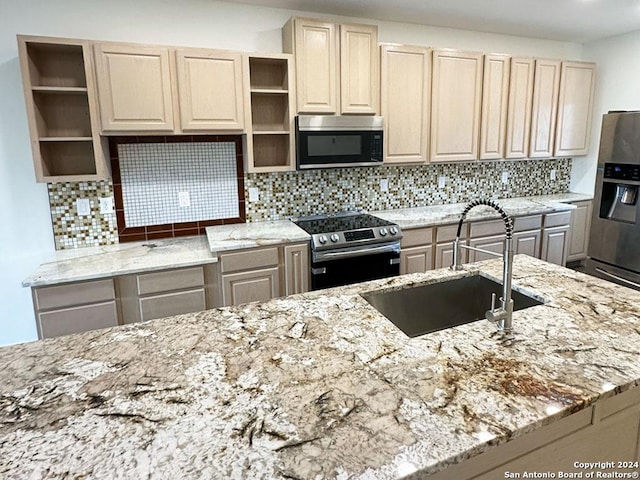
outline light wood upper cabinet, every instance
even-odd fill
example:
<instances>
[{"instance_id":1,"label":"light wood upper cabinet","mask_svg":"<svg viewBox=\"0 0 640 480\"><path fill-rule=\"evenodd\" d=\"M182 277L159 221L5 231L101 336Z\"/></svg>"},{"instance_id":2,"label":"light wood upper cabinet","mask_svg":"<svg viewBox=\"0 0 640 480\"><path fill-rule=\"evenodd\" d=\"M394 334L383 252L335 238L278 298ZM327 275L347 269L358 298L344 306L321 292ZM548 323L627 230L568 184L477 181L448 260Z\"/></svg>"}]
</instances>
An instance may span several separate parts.
<instances>
[{"instance_id":1,"label":"light wood upper cabinet","mask_svg":"<svg viewBox=\"0 0 640 480\"><path fill-rule=\"evenodd\" d=\"M534 84L531 127L531 138L529 158L548 158L553 156L555 136L556 119L560 79L560 61L541 59L536 59L535 64Z\"/></svg>"},{"instance_id":2,"label":"light wood upper cabinet","mask_svg":"<svg viewBox=\"0 0 640 480\"><path fill-rule=\"evenodd\" d=\"M283 28L283 52L294 54L297 91L297 111L301 113L326 113L333 114L338 112L338 42L337 25L333 23L317 20L296 17L290 19Z\"/></svg>"},{"instance_id":3,"label":"light wood upper cabinet","mask_svg":"<svg viewBox=\"0 0 640 480\"><path fill-rule=\"evenodd\" d=\"M381 113L385 122L384 163L399 163L426 162L429 128L429 119L431 86L431 50L424 47L381 45Z\"/></svg>"},{"instance_id":4,"label":"light wood upper cabinet","mask_svg":"<svg viewBox=\"0 0 640 480\"><path fill-rule=\"evenodd\" d=\"M595 64L583 62L562 62L562 67L556 133L555 156L587 155L590 137L595 79Z\"/></svg>"},{"instance_id":5,"label":"light wood upper cabinet","mask_svg":"<svg viewBox=\"0 0 640 480\"><path fill-rule=\"evenodd\" d=\"M505 158L523 158L527 157L529 149L534 73L534 60L530 58L514 57L511 61L507 123L507 128L505 150Z\"/></svg>"},{"instance_id":6,"label":"light wood upper cabinet","mask_svg":"<svg viewBox=\"0 0 640 480\"><path fill-rule=\"evenodd\" d=\"M162 131L171 132L175 130L172 98L172 87L170 63L170 52L168 48L150 46L100 43L95 46L97 80L103 132L150 131Z\"/></svg>"},{"instance_id":7,"label":"light wood upper cabinet","mask_svg":"<svg viewBox=\"0 0 640 480\"><path fill-rule=\"evenodd\" d=\"M510 69L510 56L498 54L487 54L484 58L484 63L482 107L480 142L480 159L499 159L505 157L505 147Z\"/></svg>"},{"instance_id":8,"label":"light wood upper cabinet","mask_svg":"<svg viewBox=\"0 0 640 480\"><path fill-rule=\"evenodd\" d=\"M340 32L340 110L342 114L366 114L375 115L379 110L379 74L377 32L377 27L372 25L363 25L343 24L339 26Z\"/></svg>"},{"instance_id":9,"label":"light wood upper cabinet","mask_svg":"<svg viewBox=\"0 0 640 480\"><path fill-rule=\"evenodd\" d=\"M297 99L297 112L302 113L335 114L376 114L379 109L379 75L376 26L351 24L339 25L321 20L293 17L283 26L283 52L294 54L296 77Z\"/></svg>"},{"instance_id":10,"label":"light wood upper cabinet","mask_svg":"<svg viewBox=\"0 0 640 480\"><path fill-rule=\"evenodd\" d=\"M176 60L181 127L183 131L214 130L218 129L233 130L242 130L244 126L244 120L242 82L242 58L240 53L189 49L177 49L176 54Z\"/></svg>"},{"instance_id":11,"label":"light wood upper cabinet","mask_svg":"<svg viewBox=\"0 0 640 480\"><path fill-rule=\"evenodd\" d=\"M431 161L454 161L478 159L478 153L482 88L483 54L475 52L466 52L454 50L434 50L433 61L431 127L431 140L430 157Z\"/></svg>"},{"instance_id":12,"label":"light wood upper cabinet","mask_svg":"<svg viewBox=\"0 0 640 480\"><path fill-rule=\"evenodd\" d=\"M109 177L109 171L106 144L100 135L92 52L88 41L84 40L24 36L18 35L18 47L35 173L37 182L86 181L105 179Z\"/></svg>"}]
</instances>

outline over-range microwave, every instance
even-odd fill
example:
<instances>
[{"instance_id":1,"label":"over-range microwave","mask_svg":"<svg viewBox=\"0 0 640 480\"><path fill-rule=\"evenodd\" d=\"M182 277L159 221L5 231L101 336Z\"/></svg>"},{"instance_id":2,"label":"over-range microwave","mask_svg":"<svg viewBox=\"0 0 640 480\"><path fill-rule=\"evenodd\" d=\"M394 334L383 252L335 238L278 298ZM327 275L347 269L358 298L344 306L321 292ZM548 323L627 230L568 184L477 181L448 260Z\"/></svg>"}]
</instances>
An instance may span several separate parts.
<instances>
[{"instance_id":1,"label":"over-range microwave","mask_svg":"<svg viewBox=\"0 0 640 480\"><path fill-rule=\"evenodd\" d=\"M379 116L340 116L318 115L301 115L296 117L296 153L298 169L307 169L358 166L368 166L381 165L383 160L383 118Z\"/></svg>"}]
</instances>

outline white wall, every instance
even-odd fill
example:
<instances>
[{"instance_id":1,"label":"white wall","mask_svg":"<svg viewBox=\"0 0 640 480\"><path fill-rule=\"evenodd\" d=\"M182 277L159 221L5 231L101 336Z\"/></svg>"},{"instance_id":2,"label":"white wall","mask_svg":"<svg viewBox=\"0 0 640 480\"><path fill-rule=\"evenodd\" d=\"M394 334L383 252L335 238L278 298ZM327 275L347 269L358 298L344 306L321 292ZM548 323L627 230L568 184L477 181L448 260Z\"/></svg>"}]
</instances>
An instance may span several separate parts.
<instances>
[{"instance_id":1,"label":"white wall","mask_svg":"<svg viewBox=\"0 0 640 480\"><path fill-rule=\"evenodd\" d=\"M594 188L602 115L611 110L640 110L640 90L639 86L640 72L640 31L634 32L589 43L584 45L584 58L597 63L597 72L590 153L587 157L574 159L572 170L571 190L584 193L592 193Z\"/></svg>"},{"instance_id":2,"label":"white wall","mask_svg":"<svg viewBox=\"0 0 640 480\"><path fill-rule=\"evenodd\" d=\"M0 142L0 306L0 346L36 339L36 333L29 290L21 287L21 281L54 252L46 185L35 184L17 54L15 34L42 35L219 48L263 52L281 52L281 27L290 16L299 12L203 0L56 0L0 0ZM578 44L386 22L360 20L378 24L380 41L558 58L581 59L582 47Z\"/></svg>"}]
</instances>

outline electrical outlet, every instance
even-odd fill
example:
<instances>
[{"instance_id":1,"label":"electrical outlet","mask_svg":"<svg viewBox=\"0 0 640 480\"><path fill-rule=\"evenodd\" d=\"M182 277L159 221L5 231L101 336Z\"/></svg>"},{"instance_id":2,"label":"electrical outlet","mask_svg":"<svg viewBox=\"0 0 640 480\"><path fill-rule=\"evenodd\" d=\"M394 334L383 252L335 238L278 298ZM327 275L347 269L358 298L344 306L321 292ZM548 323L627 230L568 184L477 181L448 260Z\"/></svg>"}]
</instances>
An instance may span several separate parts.
<instances>
[{"instance_id":1,"label":"electrical outlet","mask_svg":"<svg viewBox=\"0 0 640 480\"><path fill-rule=\"evenodd\" d=\"M248 189L249 195L249 201L252 202L258 202L259 200L259 189L254 187L252 187Z\"/></svg>"},{"instance_id":2,"label":"electrical outlet","mask_svg":"<svg viewBox=\"0 0 640 480\"><path fill-rule=\"evenodd\" d=\"M380 182L380 191L383 192L388 192L389 188L389 183L388 179L381 179Z\"/></svg>"},{"instance_id":3,"label":"electrical outlet","mask_svg":"<svg viewBox=\"0 0 640 480\"><path fill-rule=\"evenodd\" d=\"M553 168L550 172L550 179L552 180L556 180L556 170L554 169Z\"/></svg>"},{"instance_id":4,"label":"electrical outlet","mask_svg":"<svg viewBox=\"0 0 640 480\"><path fill-rule=\"evenodd\" d=\"M438 177L438 187L440 188L444 188L446 184L447 178L446 176L442 176Z\"/></svg>"},{"instance_id":5,"label":"electrical outlet","mask_svg":"<svg viewBox=\"0 0 640 480\"><path fill-rule=\"evenodd\" d=\"M503 185L508 183L509 173L508 171L503 171L501 177Z\"/></svg>"},{"instance_id":6,"label":"electrical outlet","mask_svg":"<svg viewBox=\"0 0 640 480\"><path fill-rule=\"evenodd\" d=\"M85 198L81 198L83 199L77 199L76 202L76 206L77 214L80 216L89 216L91 213L90 204L90 200Z\"/></svg>"},{"instance_id":7,"label":"electrical outlet","mask_svg":"<svg viewBox=\"0 0 640 480\"><path fill-rule=\"evenodd\" d=\"M186 208L191 206L190 197L190 196L189 192L184 191L178 193L178 199L179 207Z\"/></svg>"},{"instance_id":8,"label":"electrical outlet","mask_svg":"<svg viewBox=\"0 0 640 480\"><path fill-rule=\"evenodd\" d=\"M103 214L108 214L113 213L113 197L102 197L104 198L99 198L99 203L100 213Z\"/></svg>"}]
</instances>

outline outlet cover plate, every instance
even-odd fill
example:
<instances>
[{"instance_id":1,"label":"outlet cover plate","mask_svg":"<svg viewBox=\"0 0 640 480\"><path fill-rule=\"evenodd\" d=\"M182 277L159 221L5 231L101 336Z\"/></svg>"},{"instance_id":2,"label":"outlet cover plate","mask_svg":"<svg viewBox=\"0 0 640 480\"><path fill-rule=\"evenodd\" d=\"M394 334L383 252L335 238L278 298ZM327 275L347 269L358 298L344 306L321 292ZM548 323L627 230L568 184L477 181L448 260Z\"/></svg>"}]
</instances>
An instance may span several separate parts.
<instances>
[{"instance_id":1,"label":"outlet cover plate","mask_svg":"<svg viewBox=\"0 0 640 480\"><path fill-rule=\"evenodd\" d=\"M103 214L108 214L113 213L113 197L103 197L99 199L100 213Z\"/></svg>"},{"instance_id":2,"label":"outlet cover plate","mask_svg":"<svg viewBox=\"0 0 640 480\"><path fill-rule=\"evenodd\" d=\"M191 206L190 197L189 192L185 191L183 191L178 193L178 197L179 207L186 208Z\"/></svg>"},{"instance_id":3,"label":"outlet cover plate","mask_svg":"<svg viewBox=\"0 0 640 480\"><path fill-rule=\"evenodd\" d=\"M91 214L90 201L90 200L86 198L76 199L76 206L77 214L80 216L88 216Z\"/></svg>"}]
</instances>

